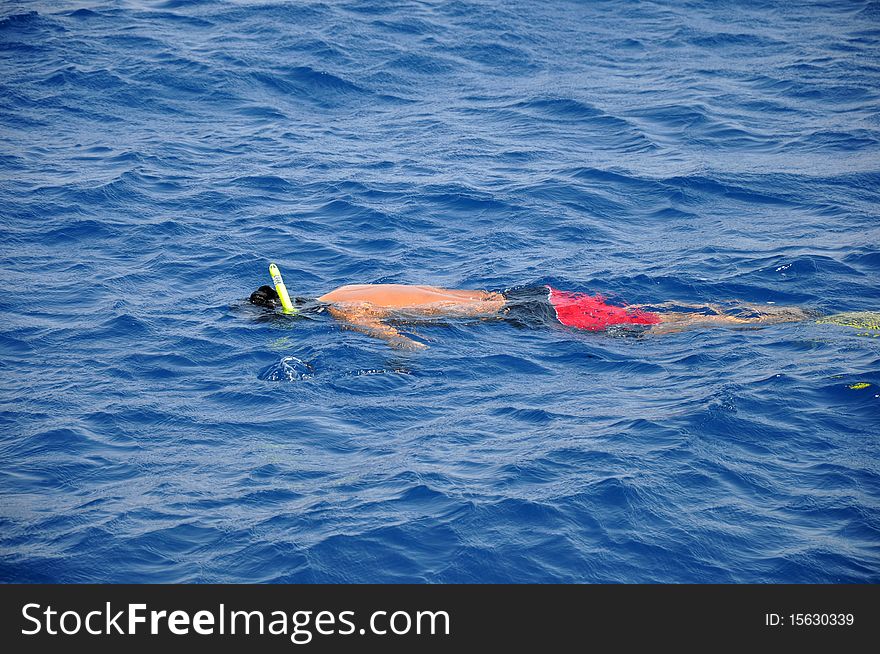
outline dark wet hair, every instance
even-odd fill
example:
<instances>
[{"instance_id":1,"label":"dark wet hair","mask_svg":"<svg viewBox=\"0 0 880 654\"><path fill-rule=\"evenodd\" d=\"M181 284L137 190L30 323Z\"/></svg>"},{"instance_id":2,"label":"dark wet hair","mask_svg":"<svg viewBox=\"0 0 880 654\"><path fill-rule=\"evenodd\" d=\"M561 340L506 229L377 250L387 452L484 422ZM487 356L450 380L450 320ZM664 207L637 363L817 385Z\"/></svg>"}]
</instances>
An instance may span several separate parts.
<instances>
[{"instance_id":1,"label":"dark wet hair","mask_svg":"<svg viewBox=\"0 0 880 654\"><path fill-rule=\"evenodd\" d=\"M280 305L280 299L278 294L275 289L267 285L262 286L251 294L249 300L254 305L270 308L274 308Z\"/></svg>"},{"instance_id":2,"label":"dark wet hair","mask_svg":"<svg viewBox=\"0 0 880 654\"><path fill-rule=\"evenodd\" d=\"M257 306L268 308L273 310L281 306L281 302L278 294L274 288L268 285L264 285L252 293L249 298L249 302ZM320 313L325 305L312 298L302 297L297 296L292 298L293 305L301 312Z\"/></svg>"}]
</instances>

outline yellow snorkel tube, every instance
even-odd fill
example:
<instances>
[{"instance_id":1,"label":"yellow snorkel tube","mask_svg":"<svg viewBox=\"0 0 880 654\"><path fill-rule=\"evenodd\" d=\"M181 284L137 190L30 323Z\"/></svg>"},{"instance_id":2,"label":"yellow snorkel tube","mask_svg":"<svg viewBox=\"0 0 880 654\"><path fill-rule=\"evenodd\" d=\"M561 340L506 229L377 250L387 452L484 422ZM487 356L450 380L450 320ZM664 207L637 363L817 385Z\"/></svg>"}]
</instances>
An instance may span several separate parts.
<instances>
[{"instance_id":1,"label":"yellow snorkel tube","mask_svg":"<svg viewBox=\"0 0 880 654\"><path fill-rule=\"evenodd\" d=\"M283 313L288 314L297 314L298 312L293 306L279 270L276 264L272 263L269 266L269 272L272 278L273 283L277 292L283 309Z\"/></svg>"}]
</instances>

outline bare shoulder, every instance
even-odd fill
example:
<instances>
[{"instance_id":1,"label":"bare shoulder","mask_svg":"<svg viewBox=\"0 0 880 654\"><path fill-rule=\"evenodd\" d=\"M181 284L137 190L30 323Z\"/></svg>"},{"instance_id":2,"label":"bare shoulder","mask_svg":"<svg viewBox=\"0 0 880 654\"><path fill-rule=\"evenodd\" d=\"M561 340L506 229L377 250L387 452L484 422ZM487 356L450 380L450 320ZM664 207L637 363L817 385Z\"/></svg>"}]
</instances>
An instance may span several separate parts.
<instances>
[{"instance_id":1,"label":"bare shoulder","mask_svg":"<svg viewBox=\"0 0 880 654\"><path fill-rule=\"evenodd\" d=\"M324 302L331 302L339 300L346 299L357 296L376 287L376 285L366 284L347 284L339 287L319 297L318 300Z\"/></svg>"},{"instance_id":2,"label":"bare shoulder","mask_svg":"<svg viewBox=\"0 0 880 654\"><path fill-rule=\"evenodd\" d=\"M383 284L346 284L335 289L330 292L343 291L360 290L371 289L384 286L388 286Z\"/></svg>"},{"instance_id":3,"label":"bare shoulder","mask_svg":"<svg viewBox=\"0 0 880 654\"><path fill-rule=\"evenodd\" d=\"M360 291L373 288L381 285L367 284L347 284L339 287L327 293L327 295L344 292L356 291Z\"/></svg>"},{"instance_id":4,"label":"bare shoulder","mask_svg":"<svg viewBox=\"0 0 880 654\"><path fill-rule=\"evenodd\" d=\"M368 302L378 307L395 308L411 308L431 305L434 310L439 306L479 303L496 298L493 294L483 291L456 289L448 289L427 285L387 284L355 284L340 287L320 297L320 301L330 303Z\"/></svg>"}]
</instances>

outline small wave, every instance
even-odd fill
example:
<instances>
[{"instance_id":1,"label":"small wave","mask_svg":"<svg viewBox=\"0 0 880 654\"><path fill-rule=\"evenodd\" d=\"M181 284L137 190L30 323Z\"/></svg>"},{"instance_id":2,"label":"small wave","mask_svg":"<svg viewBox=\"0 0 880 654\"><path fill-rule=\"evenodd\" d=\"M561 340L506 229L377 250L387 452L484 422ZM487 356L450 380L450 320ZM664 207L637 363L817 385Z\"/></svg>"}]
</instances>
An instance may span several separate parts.
<instances>
[{"instance_id":1,"label":"small wave","mask_svg":"<svg viewBox=\"0 0 880 654\"><path fill-rule=\"evenodd\" d=\"M314 376L314 369L312 365L294 356L286 356L277 362L265 368L259 373L258 378L263 381L285 381L289 382L309 379Z\"/></svg>"},{"instance_id":2,"label":"small wave","mask_svg":"<svg viewBox=\"0 0 880 654\"><path fill-rule=\"evenodd\" d=\"M73 18L82 19L89 19L103 17L102 13L86 8L80 8L67 13L66 15Z\"/></svg>"},{"instance_id":3,"label":"small wave","mask_svg":"<svg viewBox=\"0 0 880 654\"><path fill-rule=\"evenodd\" d=\"M271 175L249 175L235 178L231 180L231 184L241 187L276 193L289 193L296 188L288 181L280 177Z\"/></svg>"},{"instance_id":4,"label":"small wave","mask_svg":"<svg viewBox=\"0 0 880 654\"><path fill-rule=\"evenodd\" d=\"M398 324L431 346L422 352L398 351L325 315L295 318L253 307L245 298L268 279L266 262L276 260L293 294L314 297L345 283L417 283L489 290L536 284L607 295L613 303L769 304L834 313L879 309L877 99L875 4L672 4L455 2L405 6L399 2L317 3L156 0L151 3L6 3L0 8L1 236L7 264L0 279L2 393L0 577L13 581L690 582L877 582L877 467L876 418L880 392L880 342L862 317L850 327L807 320L753 329L706 328L637 339L567 330L536 307L526 330L501 320L425 320Z\"/></svg>"}]
</instances>

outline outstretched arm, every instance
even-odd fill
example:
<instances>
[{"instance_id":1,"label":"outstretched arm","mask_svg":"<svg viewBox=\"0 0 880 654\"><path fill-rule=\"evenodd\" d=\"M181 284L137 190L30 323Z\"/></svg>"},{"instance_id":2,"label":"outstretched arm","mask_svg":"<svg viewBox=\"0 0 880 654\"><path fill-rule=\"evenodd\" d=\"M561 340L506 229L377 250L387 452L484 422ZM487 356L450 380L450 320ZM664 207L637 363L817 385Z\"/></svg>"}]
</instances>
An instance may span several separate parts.
<instances>
[{"instance_id":1,"label":"outstretched arm","mask_svg":"<svg viewBox=\"0 0 880 654\"><path fill-rule=\"evenodd\" d=\"M371 305L367 304L358 304L358 305L330 307L328 310L334 318L346 324L349 328L375 338L380 338L388 342L393 347L401 349L426 349L425 345L405 336L392 326L382 321L387 316L387 312L379 310Z\"/></svg>"}]
</instances>

